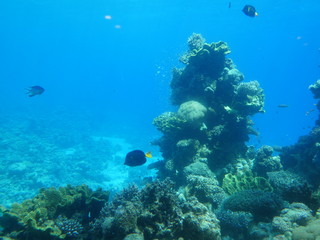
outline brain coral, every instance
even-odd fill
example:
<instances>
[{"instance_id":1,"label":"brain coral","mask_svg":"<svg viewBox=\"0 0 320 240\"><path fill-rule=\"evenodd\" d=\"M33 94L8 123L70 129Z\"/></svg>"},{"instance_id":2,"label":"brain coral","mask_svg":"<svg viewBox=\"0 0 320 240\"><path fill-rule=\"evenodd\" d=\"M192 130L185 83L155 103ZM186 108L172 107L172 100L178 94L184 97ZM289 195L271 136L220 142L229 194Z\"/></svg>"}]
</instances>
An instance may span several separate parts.
<instances>
[{"instance_id":1,"label":"brain coral","mask_svg":"<svg viewBox=\"0 0 320 240\"><path fill-rule=\"evenodd\" d=\"M200 103L196 101L187 101L189 102L184 102L184 103L180 105L180 107L178 111L178 116L187 121L187 123L189 123L196 126L200 126L203 122L207 111L207 108Z\"/></svg>"}]
</instances>

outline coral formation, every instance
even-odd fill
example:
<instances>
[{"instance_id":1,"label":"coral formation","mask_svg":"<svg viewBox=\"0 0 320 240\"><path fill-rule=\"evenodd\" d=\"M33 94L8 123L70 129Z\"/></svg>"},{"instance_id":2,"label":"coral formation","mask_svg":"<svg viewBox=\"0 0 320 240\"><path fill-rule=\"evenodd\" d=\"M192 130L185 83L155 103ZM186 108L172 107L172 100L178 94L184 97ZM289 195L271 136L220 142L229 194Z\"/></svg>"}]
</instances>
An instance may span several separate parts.
<instances>
[{"instance_id":1,"label":"coral formation","mask_svg":"<svg viewBox=\"0 0 320 240\"><path fill-rule=\"evenodd\" d=\"M185 120L190 126L198 127L198 128L204 124L204 122L207 111L206 107L204 106L200 103L196 101L187 101L189 102L184 102L184 103L180 105L178 112L178 116Z\"/></svg>"},{"instance_id":2,"label":"coral formation","mask_svg":"<svg viewBox=\"0 0 320 240\"><path fill-rule=\"evenodd\" d=\"M283 147L280 155L282 163L285 169L291 170L296 173L303 177L315 188L319 187L320 181L320 177L319 173L320 169L320 119L318 119L315 126L308 135L300 137L297 143L291 146ZM313 92L315 100L320 98L320 79L314 84L309 86L309 89ZM318 100L317 106L318 110L320 105Z\"/></svg>"},{"instance_id":3,"label":"coral formation","mask_svg":"<svg viewBox=\"0 0 320 240\"><path fill-rule=\"evenodd\" d=\"M227 196L227 195L222 188L217 185L219 184L217 181L214 177L206 177L198 175L188 175L187 180L187 186L185 187L186 195L189 196L193 196L197 197L197 199L203 203L210 203L213 208L217 208L223 201Z\"/></svg>"},{"instance_id":4,"label":"coral formation","mask_svg":"<svg viewBox=\"0 0 320 240\"><path fill-rule=\"evenodd\" d=\"M243 237L247 236L249 227L253 220L253 217L251 213L239 211L238 212L234 212L229 210L221 210L217 212L217 217L219 220L222 234L240 238L239 237L239 235L243 234Z\"/></svg>"},{"instance_id":5,"label":"coral formation","mask_svg":"<svg viewBox=\"0 0 320 240\"><path fill-rule=\"evenodd\" d=\"M88 224L89 220L89 215L93 218L97 216L105 203L108 201L109 193L101 190L93 191L85 185L75 187L67 186L67 187L43 189L40 192L35 198L25 201L21 204L13 204L10 209L2 209L2 215L0 218L0 225L3 229L1 235L8 237L13 237L16 239L63 239L67 237L76 237L80 235L84 224Z\"/></svg>"},{"instance_id":6,"label":"coral formation","mask_svg":"<svg viewBox=\"0 0 320 240\"><path fill-rule=\"evenodd\" d=\"M187 200L183 197L179 198L171 180L167 179L163 181L157 181L140 190L133 185L116 196L114 200L103 208L100 216L93 225L96 238L111 239L117 240L127 238L133 234L138 234L138 237L142 235L145 240L160 239L177 239L180 237L187 240L192 240L196 235L199 240L220 239L220 229L215 215L208 210L205 206L193 198Z\"/></svg>"},{"instance_id":7,"label":"coral formation","mask_svg":"<svg viewBox=\"0 0 320 240\"><path fill-rule=\"evenodd\" d=\"M270 146L262 146L257 152L253 166L253 169L258 175L266 177L268 172L278 171L282 169L282 167L279 156L272 156L274 149Z\"/></svg>"},{"instance_id":8,"label":"coral formation","mask_svg":"<svg viewBox=\"0 0 320 240\"><path fill-rule=\"evenodd\" d=\"M228 210L235 211L240 211L249 212L253 215L255 219L260 220L267 220L273 217L284 207L284 203L282 199L277 195L273 193L259 190L243 190L245 191L238 192L232 195L223 202L223 208Z\"/></svg>"},{"instance_id":9,"label":"coral formation","mask_svg":"<svg viewBox=\"0 0 320 240\"><path fill-rule=\"evenodd\" d=\"M293 229L298 226L305 226L309 220L310 221L313 217L312 214L312 210L310 209L305 205L301 203L293 203L288 206L288 207L283 209L280 214L280 216L277 216L273 218L272 225L274 232L278 234L284 234L287 232L292 232Z\"/></svg>"},{"instance_id":10,"label":"coral formation","mask_svg":"<svg viewBox=\"0 0 320 240\"><path fill-rule=\"evenodd\" d=\"M316 83L309 86L309 90L311 91L314 96L315 99L320 99L320 79L316 81Z\"/></svg>"},{"instance_id":11,"label":"coral formation","mask_svg":"<svg viewBox=\"0 0 320 240\"><path fill-rule=\"evenodd\" d=\"M189 49L183 56L181 61L185 64L185 68L174 68L171 84L172 93L171 97L172 103L179 106L178 113L165 113L154 119L153 123L164 135L153 143L159 146L164 159L164 164L159 170L159 178L171 177L180 185L185 185L189 176L188 171L184 170L190 165L199 162L207 165L208 170L216 174L219 180L227 173L221 169L231 166L241 158L245 158L248 149L245 143L249 138L248 134L257 134L252 127L252 122L248 117L260 112L264 112L264 94L257 81L241 82L244 78L242 74L235 67L231 60L225 57L231 51L225 42L206 44L200 34L193 34L188 40Z\"/></svg>"},{"instance_id":12,"label":"coral formation","mask_svg":"<svg viewBox=\"0 0 320 240\"><path fill-rule=\"evenodd\" d=\"M275 156L273 147L263 146L258 150L245 144L251 134L258 134L253 128L254 122L249 118L257 113L264 113L264 92L257 81L243 82L244 76L226 56L231 52L226 42L220 42L208 44L200 34L194 33L188 40L189 50L179 59L186 66L174 69L171 84L172 92L171 96L172 104L177 106L177 112L166 112L155 118L152 122L163 135L152 143L160 147L163 159L149 165L149 169L158 168L158 179L141 188L135 185L130 185L108 202L109 193L100 189L93 191L87 186L42 189L39 195L20 204L13 204L11 208L2 208L0 219L1 239L41 239L124 240L205 240L250 239L254 240L279 239L315 239L320 234L318 230L320 211L314 217L311 211L319 208L320 198L320 123L320 119L309 136L302 137L296 145L282 148L280 156ZM85 161L80 159L89 156L85 148L74 148L75 142L64 135L55 137L58 144L68 148L65 154L74 156L75 151L81 152L76 162L77 173L86 179L99 178L99 172L87 167ZM13 176L20 176L27 172L31 165L31 158L26 157L25 162L9 162L8 173ZM316 84L309 86L315 97L320 99L320 79ZM83 145L97 144L96 150L106 147L102 141L97 142L83 141ZM0 137L0 154L8 148L13 157L14 153ZM56 144L46 144L47 149L56 150ZM24 147L19 142L11 146L18 148ZM32 155L34 150L31 146L27 154ZM98 161L98 168L104 166L102 161ZM50 162L45 156L41 156L46 162ZM40 182L38 186L47 186Z\"/></svg>"},{"instance_id":13,"label":"coral formation","mask_svg":"<svg viewBox=\"0 0 320 240\"><path fill-rule=\"evenodd\" d=\"M273 187L275 192L283 197L286 201L293 202L303 202L307 204L310 203L312 190L310 186L305 179L297 174L294 173L289 171L279 171L275 172L270 172L268 173L269 181Z\"/></svg>"}]
</instances>

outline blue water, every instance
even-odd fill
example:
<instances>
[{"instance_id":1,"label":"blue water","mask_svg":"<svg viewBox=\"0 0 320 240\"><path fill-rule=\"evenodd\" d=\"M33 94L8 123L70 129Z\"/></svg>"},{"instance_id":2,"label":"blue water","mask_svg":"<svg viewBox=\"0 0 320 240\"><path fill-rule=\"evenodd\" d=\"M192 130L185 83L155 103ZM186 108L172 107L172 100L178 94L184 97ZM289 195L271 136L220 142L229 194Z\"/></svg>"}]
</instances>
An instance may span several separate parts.
<instances>
[{"instance_id":1,"label":"blue water","mask_svg":"<svg viewBox=\"0 0 320 240\"><path fill-rule=\"evenodd\" d=\"M2 133L9 132L20 135L38 135L40 131L44 140L60 131L66 134L82 133L86 136L76 139L77 145L84 139L94 136L111 137L130 144L134 148L158 151L148 143L160 135L152 124L153 118L166 111L171 111L177 109L169 103L170 93L171 69L176 66L182 66L178 60L180 55L187 50L187 39L193 32L202 34L208 42L223 41L228 43L232 52L229 56L245 76L245 81L258 80L265 93L265 113L254 116L255 126L260 132L260 136L251 138L250 144L258 145L287 145L294 144L300 136L308 133L313 126L318 115L317 111L306 113L315 108L313 98L307 87L319 78L320 70L320 20L318 16L320 8L320 2L315 0L236 1L178 0L114 0L78 1L36 0L1 0L0 5L0 115L2 126ZM43 95L30 98L25 95L25 88L34 85L43 86L46 90ZM259 16L255 18L250 18L244 15L241 10L245 4L255 5ZM278 108L278 104L287 104L288 108ZM94 169L94 160L90 167ZM51 152L44 152L45 157Z\"/></svg>"}]
</instances>

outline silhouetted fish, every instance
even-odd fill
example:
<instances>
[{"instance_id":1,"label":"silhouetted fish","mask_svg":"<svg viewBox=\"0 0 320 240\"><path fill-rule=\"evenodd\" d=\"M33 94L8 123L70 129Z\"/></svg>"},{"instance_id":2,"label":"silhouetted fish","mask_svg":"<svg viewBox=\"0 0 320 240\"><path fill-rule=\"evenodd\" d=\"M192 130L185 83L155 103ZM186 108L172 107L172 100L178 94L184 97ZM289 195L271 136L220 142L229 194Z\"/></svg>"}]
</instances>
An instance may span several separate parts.
<instances>
[{"instance_id":1,"label":"silhouetted fish","mask_svg":"<svg viewBox=\"0 0 320 240\"><path fill-rule=\"evenodd\" d=\"M35 95L40 95L46 90L40 86L32 86L28 88L27 87L27 92L26 94L30 97L37 96Z\"/></svg>"},{"instance_id":2,"label":"silhouetted fish","mask_svg":"<svg viewBox=\"0 0 320 240\"><path fill-rule=\"evenodd\" d=\"M285 108L290 107L286 104L279 104L278 107L281 108Z\"/></svg>"},{"instance_id":3,"label":"silhouetted fish","mask_svg":"<svg viewBox=\"0 0 320 240\"><path fill-rule=\"evenodd\" d=\"M135 150L130 152L126 155L124 166L125 165L127 165L132 167L135 166L139 166L144 164L145 162L146 164L146 157L151 158L152 156L150 152L147 152L146 155L143 151L139 150Z\"/></svg>"},{"instance_id":4,"label":"silhouetted fish","mask_svg":"<svg viewBox=\"0 0 320 240\"><path fill-rule=\"evenodd\" d=\"M256 11L255 7L254 7L250 5L245 5L242 11L244 12L244 14L250 17L254 17L259 15L258 14Z\"/></svg>"}]
</instances>

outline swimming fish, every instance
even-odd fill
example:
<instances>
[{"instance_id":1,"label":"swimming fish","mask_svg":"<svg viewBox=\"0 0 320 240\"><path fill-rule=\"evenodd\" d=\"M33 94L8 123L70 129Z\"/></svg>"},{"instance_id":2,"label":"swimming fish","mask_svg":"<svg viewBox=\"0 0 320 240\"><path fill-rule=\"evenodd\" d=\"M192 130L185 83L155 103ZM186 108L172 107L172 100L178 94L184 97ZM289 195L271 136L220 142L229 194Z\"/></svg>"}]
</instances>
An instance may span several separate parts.
<instances>
[{"instance_id":1,"label":"swimming fish","mask_svg":"<svg viewBox=\"0 0 320 240\"><path fill-rule=\"evenodd\" d=\"M127 153L124 164L125 165L132 167L137 166L144 165L142 164L146 163L146 157L149 158L153 157L152 156L151 152L144 153L143 151L139 150L134 150L128 153Z\"/></svg>"},{"instance_id":2,"label":"swimming fish","mask_svg":"<svg viewBox=\"0 0 320 240\"><path fill-rule=\"evenodd\" d=\"M258 16L258 13L256 11L255 7L254 7L251 5L245 5L242 11L244 12L244 14L250 17L254 17Z\"/></svg>"},{"instance_id":3,"label":"swimming fish","mask_svg":"<svg viewBox=\"0 0 320 240\"><path fill-rule=\"evenodd\" d=\"M290 107L286 104L279 104L278 107L281 108L285 108Z\"/></svg>"},{"instance_id":4,"label":"swimming fish","mask_svg":"<svg viewBox=\"0 0 320 240\"><path fill-rule=\"evenodd\" d=\"M305 113L305 114L307 117L310 113L315 111L315 109L311 109Z\"/></svg>"},{"instance_id":5,"label":"swimming fish","mask_svg":"<svg viewBox=\"0 0 320 240\"><path fill-rule=\"evenodd\" d=\"M27 90L26 94L30 97L37 96L35 95L40 95L46 90L43 87L39 86L32 86L26 89Z\"/></svg>"}]
</instances>

